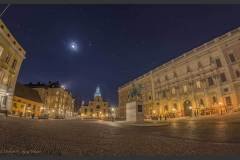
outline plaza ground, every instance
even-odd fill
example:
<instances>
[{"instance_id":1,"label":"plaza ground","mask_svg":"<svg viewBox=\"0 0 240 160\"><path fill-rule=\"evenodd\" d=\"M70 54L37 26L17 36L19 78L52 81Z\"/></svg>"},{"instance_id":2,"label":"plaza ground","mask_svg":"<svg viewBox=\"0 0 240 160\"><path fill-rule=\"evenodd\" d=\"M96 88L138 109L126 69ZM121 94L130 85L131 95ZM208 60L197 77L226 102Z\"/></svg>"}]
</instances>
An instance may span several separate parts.
<instances>
[{"instance_id":1,"label":"plaza ground","mask_svg":"<svg viewBox=\"0 0 240 160\"><path fill-rule=\"evenodd\" d=\"M154 126L135 126L120 122L93 121L89 120L37 120L14 118L0 119L0 154L37 154L60 155L82 155L86 156L105 155L115 156L136 155L171 155L181 156L192 155L196 156L211 155L240 155L240 113L233 114L219 117L206 117L198 119L194 118L184 118L160 123L166 123L166 125Z\"/></svg>"}]
</instances>

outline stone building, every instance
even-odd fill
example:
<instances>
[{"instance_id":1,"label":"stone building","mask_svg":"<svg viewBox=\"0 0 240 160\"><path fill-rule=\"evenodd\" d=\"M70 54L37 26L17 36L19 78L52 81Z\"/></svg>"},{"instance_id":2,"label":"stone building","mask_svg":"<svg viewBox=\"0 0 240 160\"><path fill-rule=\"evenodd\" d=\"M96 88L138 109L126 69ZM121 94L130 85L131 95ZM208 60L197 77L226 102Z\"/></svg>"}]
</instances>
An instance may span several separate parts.
<instances>
[{"instance_id":1,"label":"stone building","mask_svg":"<svg viewBox=\"0 0 240 160\"><path fill-rule=\"evenodd\" d=\"M214 114L221 114L225 112L235 111L239 109L240 105L240 28L237 28L202 45L189 51L178 57L172 60L125 84L118 89L119 107L119 113L122 118L126 117L125 113L126 105L128 101L128 95L131 88L132 84L141 84L144 88L142 92L142 99L144 103L145 113L145 118L154 117L167 116L169 117L192 116Z\"/></svg>"},{"instance_id":2,"label":"stone building","mask_svg":"<svg viewBox=\"0 0 240 160\"><path fill-rule=\"evenodd\" d=\"M25 51L10 32L7 27L0 18L0 111L3 112L9 111L11 110L13 94L14 92L16 82L22 62L25 57Z\"/></svg>"},{"instance_id":3,"label":"stone building","mask_svg":"<svg viewBox=\"0 0 240 160\"><path fill-rule=\"evenodd\" d=\"M84 105L84 102L82 105L80 109L80 113L81 117L86 118L108 118L110 116L109 113L109 106L108 102L104 101L101 94L100 89L100 87L97 87L94 95L94 99L88 102L88 105Z\"/></svg>"},{"instance_id":4,"label":"stone building","mask_svg":"<svg viewBox=\"0 0 240 160\"><path fill-rule=\"evenodd\" d=\"M41 83L39 82L35 84L31 83L25 85L28 86L32 88L38 92L43 102L44 106L44 112L48 114L50 118L63 117L67 118L73 116L74 108L74 103L75 99L74 98L69 90L65 89L65 87L60 85L58 81L56 82L51 82L50 80L48 84Z\"/></svg>"},{"instance_id":5,"label":"stone building","mask_svg":"<svg viewBox=\"0 0 240 160\"><path fill-rule=\"evenodd\" d=\"M14 95L13 98L13 104L11 108L11 113L12 115L16 115L22 117L31 117L34 113L34 117L38 117L41 113L43 110L43 103L39 94L37 91L29 87L27 87L19 83L16 84Z\"/></svg>"}]
</instances>

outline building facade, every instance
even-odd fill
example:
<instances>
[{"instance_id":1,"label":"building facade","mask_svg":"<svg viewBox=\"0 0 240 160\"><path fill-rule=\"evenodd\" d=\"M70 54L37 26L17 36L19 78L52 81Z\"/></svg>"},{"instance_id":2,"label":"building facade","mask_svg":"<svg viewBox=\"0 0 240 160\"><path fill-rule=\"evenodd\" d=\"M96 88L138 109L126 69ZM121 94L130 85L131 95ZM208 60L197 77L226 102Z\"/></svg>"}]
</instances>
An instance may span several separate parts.
<instances>
[{"instance_id":1,"label":"building facade","mask_svg":"<svg viewBox=\"0 0 240 160\"><path fill-rule=\"evenodd\" d=\"M94 95L94 99L88 102L88 105L84 105L84 103L82 103L82 105L80 109L80 113L81 117L86 118L108 118L110 116L109 113L109 106L108 102L104 101L101 95L100 88L101 87L97 87Z\"/></svg>"},{"instance_id":2,"label":"building facade","mask_svg":"<svg viewBox=\"0 0 240 160\"><path fill-rule=\"evenodd\" d=\"M73 116L75 99L74 98L69 90L66 89L57 82L51 82L50 80L48 84L40 83L40 82L35 84L31 83L25 85L28 86L32 88L38 92L43 102L44 106L43 110L45 111L43 112L48 114L50 118L55 118L59 117L66 118L71 117Z\"/></svg>"},{"instance_id":3,"label":"building facade","mask_svg":"<svg viewBox=\"0 0 240 160\"><path fill-rule=\"evenodd\" d=\"M192 116L215 114L222 114L225 112L235 111L239 109L240 105L240 28L237 28L198 47L158 67L118 88L119 108L119 116L126 119L125 111L126 113L126 104L128 101L128 96L133 84L143 86L142 95L141 99L144 103L145 118L152 117L168 116L169 117Z\"/></svg>"},{"instance_id":4,"label":"building facade","mask_svg":"<svg viewBox=\"0 0 240 160\"><path fill-rule=\"evenodd\" d=\"M18 83L16 85L14 94L13 99L13 104L11 108L11 114L14 115L22 117L33 117L31 116L38 117L43 111L43 103L40 96L37 91L25 86Z\"/></svg>"},{"instance_id":5,"label":"building facade","mask_svg":"<svg viewBox=\"0 0 240 160\"><path fill-rule=\"evenodd\" d=\"M14 91L15 86L18 75L22 62L25 57L25 51L12 35L1 19L0 22L0 111L9 111L11 110L12 102Z\"/></svg>"}]
</instances>

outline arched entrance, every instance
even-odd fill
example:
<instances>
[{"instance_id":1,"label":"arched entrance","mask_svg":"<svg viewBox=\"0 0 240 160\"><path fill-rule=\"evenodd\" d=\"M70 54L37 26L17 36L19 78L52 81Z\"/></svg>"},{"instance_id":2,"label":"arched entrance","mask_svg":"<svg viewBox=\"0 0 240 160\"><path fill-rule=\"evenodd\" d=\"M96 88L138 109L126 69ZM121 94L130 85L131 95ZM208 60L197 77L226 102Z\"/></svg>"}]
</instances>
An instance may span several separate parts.
<instances>
[{"instance_id":1,"label":"arched entrance","mask_svg":"<svg viewBox=\"0 0 240 160\"><path fill-rule=\"evenodd\" d=\"M184 116L191 116L192 114L192 105L191 101L187 100L183 102L185 103L183 104L184 108Z\"/></svg>"}]
</instances>

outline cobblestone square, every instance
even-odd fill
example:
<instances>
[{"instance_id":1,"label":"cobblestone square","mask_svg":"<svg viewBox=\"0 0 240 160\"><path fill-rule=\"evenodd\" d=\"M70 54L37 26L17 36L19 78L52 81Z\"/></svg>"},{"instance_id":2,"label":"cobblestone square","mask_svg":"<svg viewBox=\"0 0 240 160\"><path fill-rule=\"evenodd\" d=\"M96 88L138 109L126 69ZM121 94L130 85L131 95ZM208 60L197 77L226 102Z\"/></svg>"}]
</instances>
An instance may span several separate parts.
<instances>
[{"instance_id":1,"label":"cobblestone square","mask_svg":"<svg viewBox=\"0 0 240 160\"><path fill-rule=\"evenodd\" d=\"M125 123L114 122L82 120L37 120L13 118L0 119L0 154L36 154L59 155L82 155L86 156L103 155L117 156L134 155L174 155L178 156L191 155L240 155L240 123L239 118L218 120L214 119L192 120L185 120L171 121L169 125L165 125L156 127L142 127L129 125L123 124Z\"/></svg>"}]
</instances>

